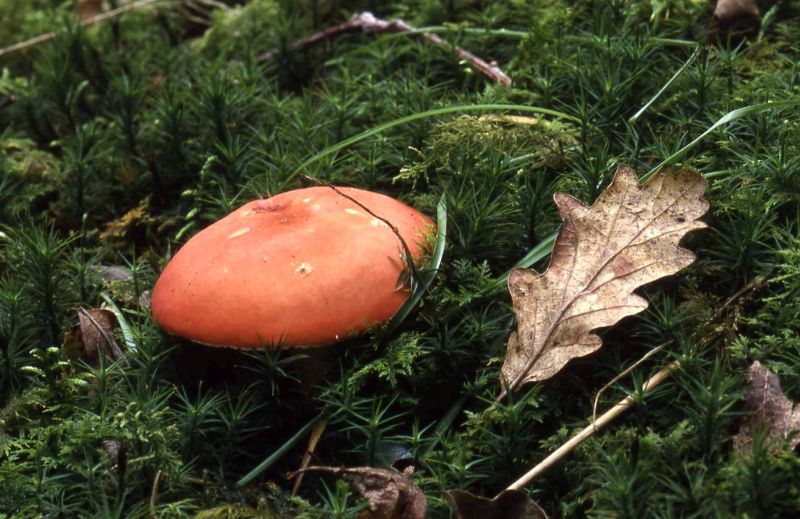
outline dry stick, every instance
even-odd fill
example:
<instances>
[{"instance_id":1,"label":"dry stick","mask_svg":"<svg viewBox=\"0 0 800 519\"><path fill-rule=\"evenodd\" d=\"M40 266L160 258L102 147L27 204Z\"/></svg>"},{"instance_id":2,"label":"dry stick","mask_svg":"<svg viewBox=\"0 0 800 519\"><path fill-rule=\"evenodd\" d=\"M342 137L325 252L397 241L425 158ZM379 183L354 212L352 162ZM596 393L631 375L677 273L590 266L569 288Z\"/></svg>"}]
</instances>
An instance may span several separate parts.
<instances>
[{"instance_id":1,"label":"dry stick","mask_svg":"<svg viewBox=\"0 0 800 519\"><path fill-rule=\"evenodd\" d=\"M158 497L158 493L160 478L163 471L159 469L155 475L151 491L151 494L149 502L149 507L151 519L158 519L156 512L156 505Z\"/></svg>"},{"instance_id":2,"label":"dry stick","mask_svg":"<svg viewBox=\"0 0 800 519\"><path fill-rule=\"evenodd\" d=\"M309 438L308 448L306 450L302 459L300 467L296 474L298 474L294 482L291 495L296 496L301 485L304 475L304 470L308 467L317 444L323 433L327 425L327 420L323 419L316 423Z\"/></svg>"},{"instance_id":3,"label":"dry stick","mask_svg":"<svg viewBox=\"0 0 800 519\"><path fill-rule=\"evenodd\" d=\"M396 32L406 32L418 34L427 41L437 46L444 47L451 47L448 43L437 35L430 33L417 33L416 29L400 19L386 20L377 18L370 12L365 11L359 14L353 15L348 21L328 28L296 42L291 45L292 49L302 51L320 42L348 32L362 32L368 34ZM473 67L493 81L505 87L511 86L511 80L499 67L496 63L489 63L460 47L452 47L453 51L458 59L469 61ZM274 49L259 56L259 61L267 61L272 59L280 50Z\"/></svg>"},{"instance_id":4,"label":"dry stick","mask_svg":"<svg viewBox=\"0 0 800 519\"><path fill-rule=\"evenodd\" d=\"M159 0L138 0L130 3L104 13L96 15L81 22L80 26L87 27L117 16L129 11L154 3ZM0 57L20 51L51 40L63 31L52 31L1 49L0 50Z\"/></svg>"},{"instance_id":5,"label":"dry stick","mask_svg":"<svg viewBox=\"0 0 800 519\"><path fill-rule=\"evenodd\" d=\"M705 323L708 324L719 319L727 308L734 302L749 292L759 289L761 286L769 284L772 272L771 270L762 276L761 276L754 279L728 298L720 307L711 319L710 319Z\"/></svg>"},{"instance_id":6,"label":"dry stick","mask_svg":"<svg viewBox=\"0 0 800 519\"><path fill-rule=\"evenodd\" d=\"M630 395L623 399L593 422L587 426L579 433L548 456L524 475L505 489L507 490L515 490L523 487L570 452L581 443L629 408L634 405L635 401L634 397ZM642 387L642 393L647 393L666 380L680 366L677 360L671 363L647 380Z\"/></svg>"},{"instance_id":7,"label":"dry stick","mask_svg":"<svg viewBox=\"0 0 800 519\"><path fill-rule=\"evenodd\" d=\"M596 395L593 404L592 423L596 422L597 416L597 408L600 396L609 388L614 384L648 359L657 353L672 341L668 341L659 345L652 349L641 358L635 362L635 363L618 374L610 381L601 388Z\"/></svg>"},{"instance_id":8,"label":"dry stick","mask_svg":"<svg viewBox=\"0 0 800 519\"><path fill-rule=\"evenodd\" d=\"M634 398L629 395L587 426L583 430L557 449L515 482L510 485L506 490L513 490L522 488L570 452L577 446L634 404ZM717 320L728 307L747 293L755 290L768 283L768 277L754 279L729 298L711 318L707 320L706 324ZM666 380L681 364L676 360L671 363L647 380L642 387L642 394L647 393ZM651 351L636 363L637 365L656 351ZM661 345L657 349L665 346Z\"/></svg>"}]
</instances>

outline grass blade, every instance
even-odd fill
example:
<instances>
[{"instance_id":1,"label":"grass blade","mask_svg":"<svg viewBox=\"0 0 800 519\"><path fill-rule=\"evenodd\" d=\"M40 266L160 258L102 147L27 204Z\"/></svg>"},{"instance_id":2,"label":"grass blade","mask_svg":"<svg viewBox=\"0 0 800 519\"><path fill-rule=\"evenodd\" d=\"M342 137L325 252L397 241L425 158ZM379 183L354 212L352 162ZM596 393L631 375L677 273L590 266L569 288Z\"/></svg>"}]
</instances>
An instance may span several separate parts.
<instances>
[{"instance_id":1,"label":"grass blade","mask_svg":"<svg viewBox=\"0 0 800 519\"><path fill-rule=\"evenodd\" d=\"M447 210L445 200L443 196L439 201L437 207L437 233L435 246L431 259L431 264L429 268L419 274L419 278L411 295L401 307L394 315L381 333L382 341L385 341L393 332L407 317L416 306L433 281L441 264L446 244L447 220Z\"/></svg>"},{"instance_id":2,"label":"grass blade","mask_svg":"<svg viewBox=\"0 0 800 519\"><path fill-rule=\"evenodd\" d=\"M245 486L266 470L283 456L291 448L307 434L320 420L324 419L323 414L320 414L307 423L269 456L252 470L236 482L237 487Z\"/></svg>"},{"instance_id":3,"label":"grass blade","mask_svg":"<svg viewBox=\"0 0 800 519\"><path fill-rule=\"evenodd\" d=\"M131 352L135 352L137 348L137 344L132 330L123 313L107 293L101 291L100 296L108 306L110 311L115 315L120 326L120 329L122 333L127 351Z\"/></svg>"},{"instance_id":4,"label":"grass blade","mask_svg":"<svg viewBox=\"0 0 800 519\"><path fill-rule=\"evenodd\" d=\"M641 181L646 180L662 168L673 163L683 156L692 148L718 127L725 125L738 119L745 116L759 113L767 110L793 106L800 106L800 99L771 102L767 102L748 106L736 109L727 113L723 116L696 138L688 144L661 162L642 177Z\"/></svg>"},{"instance_id":5,"label":"grass blade","mask_svg":"<svg viewBox=\"0 0 800 519\"><path fill-rule=\"evenodd\" d=\"M640 110L635 113L628 121L629 123L633 124L671 85L686 69L697 57L701 49L698 46L687 60L673 75L652 98L645 103Z\"/></svg>"}]
</instances>

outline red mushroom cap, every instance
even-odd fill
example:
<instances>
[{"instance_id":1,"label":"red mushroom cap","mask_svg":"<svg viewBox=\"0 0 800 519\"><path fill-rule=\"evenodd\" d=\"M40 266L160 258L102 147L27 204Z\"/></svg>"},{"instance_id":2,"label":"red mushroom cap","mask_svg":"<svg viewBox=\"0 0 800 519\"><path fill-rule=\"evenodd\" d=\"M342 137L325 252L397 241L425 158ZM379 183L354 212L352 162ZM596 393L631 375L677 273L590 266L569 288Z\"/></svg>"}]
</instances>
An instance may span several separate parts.
<instances>
[{"instance_id":1,"label":"red mushroom cap","mask_svg":"<svg viewBox=\"0 0 800 519\"><path fill-rule=\"evenodd\" d=\"M409 296L408 290L398 287L398 280L406 266L400 240L384 222L372 216L355 203L328 187L312 187L283 193L268 199L250 202L192 237L177 253L164 270L153 289L151 307L155 319L167 332L209 345L255 347L281 344L285 347L323 345L357 334L388 320ZM433 230L434 223L423 214L387 196L353 188L337 188L395 226L416 260L424 253L425 235Z\"/></svg>"}]
</instances>

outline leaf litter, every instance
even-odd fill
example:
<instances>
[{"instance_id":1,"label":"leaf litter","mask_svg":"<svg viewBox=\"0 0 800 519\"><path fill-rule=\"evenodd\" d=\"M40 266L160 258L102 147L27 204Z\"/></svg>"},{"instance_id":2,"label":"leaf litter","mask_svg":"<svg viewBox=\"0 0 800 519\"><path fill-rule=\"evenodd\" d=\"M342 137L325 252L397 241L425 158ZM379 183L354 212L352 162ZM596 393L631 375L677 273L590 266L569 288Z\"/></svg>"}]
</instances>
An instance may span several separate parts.
<instances>
[{"instance_id":1,"label":"leaf litter","mask_svg":"<svg viewBox=\"0 0 800 519\"><path fill-rule=\"evenodd\" d=\"M734 439L734 449L740 453L746 453L752 451L754 437L761 432L766 432L765 440L772 446L788 441L789 448L794 449L800 442L800 404L795 404L783 393L778 375L765 368L760 362L756 361L749 367L747 377L751 385L745 397L745 410L747 414L738 433Z\"/></svg>"},{"instance_id":2,"label":"leaf litter","mask_svg":"<svg viewBox=\"0 0 800 519\"><path fill-rule=\"evenodd\" d=\"M423 492L407 478L413 473L413 467L409 467L402 473L384 469L369 467L352 467L310 466L289 474L289 478L293 478L305 472L325 472L337 475L351 482L361 496L368 500L368 512L359 514L358 519L425 519L427 507L427 501Z\"/></svg>"},{"instance_id":3,"label":"leaf litter","mask_svg":"<svg viewBox=\"0 0 800 519\"><path fill-rule=\"evenodd\" d=\"M78 323L67 336L63 347L66 355L74 360L80 359L86 361L90 366L97 367L101 365L101 361L105 363L114 362L124 358L124 353L116 341L114 334L119 325L117 317L111 310L104 308L90 309L78 308Z\"/></svg>"}]
</instances>

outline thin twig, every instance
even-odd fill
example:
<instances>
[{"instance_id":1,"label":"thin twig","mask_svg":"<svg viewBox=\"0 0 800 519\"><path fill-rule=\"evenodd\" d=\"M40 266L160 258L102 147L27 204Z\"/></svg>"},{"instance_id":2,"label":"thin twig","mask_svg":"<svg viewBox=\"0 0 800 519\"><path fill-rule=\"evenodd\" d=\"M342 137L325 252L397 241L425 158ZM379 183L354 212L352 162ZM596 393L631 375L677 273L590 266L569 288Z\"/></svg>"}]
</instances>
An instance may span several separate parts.
<instances>
[{"instance_id":1,"label":"thin twig","mask_svg":"<svg viewBox=\"0 0 800 519\"><path fill-rule=\"evenodd\" d=\"M628 395L596 420L589 424L579 433L562 445L515 482L508 486L506 490L515 490L523 487L573 450L577 446L630 407L634 405L635 397ZM677 360L671 363L647 380L642 387L642 393L647 393L666 380L680 366Z\"/></svg>"},{"instance_id":2,"label":"thin twig","mask_svg":"<svg viewBox=\"0 0 800 519\"><path fill-rule=\"evenodd\" d=\"M163 471L159 469L156 473L153 483L149 503L149 508L151 516L151 519L158 519L156 512L156 505L158 497L158 493L160 478Z\"/></svg>"},{"instance_id":3,"label":"thin twig","mask_svg":"<svg viewBox=\"0 0 800 519\"><path fill-rule=\"evenodd\" d=\"M314 183L330 188L339 195L349 200L368 213L368 214L382 222L394 233L400 242L406 257L406 263L411 274L411 278L415 283L419 278L414 262L414 258L409 247L396 226L391 222L385 218L375 213L365 205L351 196L343 192L334 185L330 183L305 174L300 174L301 178Z\"/></svg>"},{"instance_id":4,"label":"thin twig","mask_svg":"<svg viewBox=\"0 0 800 519\"><path fill-rule=\"evenodd\" d=\"M354 15L346 22L331 27L295 42L290 47L295 50L301 51L313 46L322 41L350 32L362 32L366 34L374 34L394 32L402 32L418 34L427 41L437 46L451 48L458 59L467 61L477 70L493 81L505 87L511 86L511 79L494 62L490 63L459 47L452 47L444 40L436 34L425 32L419 33L416 29L400 19L386 20L377 18L370 12L365 11ZM259 56L259 61L267 61L272 59L279 53L279 49L273 49Z\"/></svg>"},{"instance_id":5,"label":"thin twig","mask_svg":"<svg viewBox=\"0 0 800 519\"><path fill-rule=\"evenodd\" d=\"M304 454L292 488L292 496L296 496L302 483L304 475L304 470L308 467L317 444L329 422L323 418L315 425L309 438L308 446Z\"/></svg>"},{"instance_id":6,"label":"thin twig","mask_svg":"<svg viewBox=\"0 0 800 519\"><path fill-rule=\"evenodd\" d=\"M618 374L610 381L603 386L597 393L594 399L592 417L592 423L596 422L597 416L596 416L599 399L603 392L605 391L644 362L662 349L672 341L668 341L659 345L652 349L632 365Z\"/></svg>"},{"instance_id":7,"label":"thin twig","mask_svg":"<svg viewBox=\"0 0 800 519\"><path fill-rule=\"evenodd\" d=\"M724 312L728 307L747 293L757 289L764 285L768 284L770 281L772 270L764 275L760 276L748 283L743 287L731 296L718 308L713 317L708 320L707 324L720 318Z\"/></svg>"},{"instance_id":8,"label":"thin twig","mask_svg":"<svg viewBox=\"0 0 800 519\"><path fill-rule=\"evenodd\" d=\"M623 399L605 413L594 420L594 409L592 422L579 433L562 445L507 488L507 490L519 489L525 486L562 458L572 451L577 446L634 404L634 397L630 395ZM768 283L768 277L753 280L730 297L712 317L705 322L707 324L719 319L725 310L744 295ZM671 363L647 380L642 387L642 394L647 393L670 377L673 372L679 368L680 364L677 360ZM629 371L667 344L662 344L646 355L626 371ZM617 376L614 380L624 375L623 374ZM615 382L612 380L607 386ZM595 410L597 400L595 398Z\"/></svg>"},{"instance_id":9,"label":"thin twig","mask_svg":"<svg viewBox=\"0 0 800 519\"><path fill-rule=\"evenodd\" d=\"M138 0L106 12L81 21L80 26L87 27L96 24L125 13L154 3L160 0ZM0 50L0 57L20 51L51 40L64 31L52 31L1 49Z\"/></svg>"}]
</instances>

